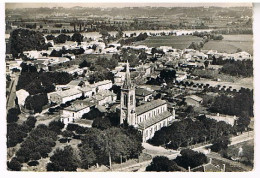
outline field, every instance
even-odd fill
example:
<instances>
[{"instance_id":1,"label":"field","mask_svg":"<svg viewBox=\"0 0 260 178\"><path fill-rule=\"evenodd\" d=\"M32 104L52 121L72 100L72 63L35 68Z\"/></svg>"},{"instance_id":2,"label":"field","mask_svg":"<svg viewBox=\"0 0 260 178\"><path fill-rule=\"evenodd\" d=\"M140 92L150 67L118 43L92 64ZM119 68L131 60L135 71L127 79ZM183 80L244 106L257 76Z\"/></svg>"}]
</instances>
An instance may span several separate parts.
<instances>
[{"instance_id":1,"label":"field","mask_svg":"<svg viewBox=\"0 0 260 178\"><path fill-rule=\"evenodd\" d=\"M220 41L210 41L204 45L203 50L216 50L219 52L235 53L237 50L239 48L253 55L253 35L223 35L224 39Z\"/></svg>"},{"instance_id":2,"label":"field","mask_svg":"<svg viewBox=\"0 0 260 178\"><path fill-rule=\"evenodd\" d=\"M136 42L135 45L146 45L149 47L169 46L172 46L173 48L180 49L184 49L188 47L192 42L196 42L201 41L202 38L201 38L194 36L188 35L184 35L186 36L161 36L149 37L145 40L144 41Z\"/></svg>"},{"instance_id":3,"label":"field","mask_svg":"<svg viewBox=\"0 0 260 178\"><path fill-rule=\"evenodd\" d=\"M227 155L233 159L238 159L238 161L247 165L248 166L252 166L254 163L254 141L252 140L244 142L234 145L230 146L227 150ZM239 149L241 149L241 152L239 152Z\"/></svg>"}]
</instances>

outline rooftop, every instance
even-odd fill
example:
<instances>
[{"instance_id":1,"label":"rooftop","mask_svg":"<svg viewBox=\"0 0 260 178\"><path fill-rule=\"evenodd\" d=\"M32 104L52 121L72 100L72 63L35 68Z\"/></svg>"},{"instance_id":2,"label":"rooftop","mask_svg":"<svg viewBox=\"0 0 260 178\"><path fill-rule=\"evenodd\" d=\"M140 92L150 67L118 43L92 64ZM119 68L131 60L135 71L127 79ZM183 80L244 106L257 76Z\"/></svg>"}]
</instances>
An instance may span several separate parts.
<instances>
[{"instance_id":1,"label":"rooftop","mask_svg":"<svg viewBox=\"0 0 260 178\"><path fill-rule=\"evenodd\" d=\"M139 129L142 129L147 128L167 118L171 116L172 114L168 111L164 111L164 112L158 115L138 124Z\"/></svg>"},{"instance_id":2,"label":"rooftop","mask_svg":"<svg viewBox=\"0 0 260 178\"><path fill-rule=\"evenodd\" d=\"M150 91L149 91L145 89L141 88L137 88L135 91L135 94L138 96L147 96L152 94L154 92Z\"/></svg>"},{"instance_id":3,"label":"rooftop","mask_svg":"<svg viewBox=\"0 0 260 178\"><path fill-rule=\"evenodd\" d=\"M73 102L73 104L72 105L65 108L64 109L64 110L76 112L84 109L91 106L91 103L83 101L76 101L78 102Z\"/></svg>"},{"instance_id":4,"label":"rooftop","mask_svg":"<svg viewBox=\"0 0 260 178\"><path fill-rule=\"evenodd\" d=\"M82 92L80 91L79 90L75 88L72 88L67 90L55 92L52 93L55 93L61 96L62 97L66 97L74 95L79 94Z\"/></svg>"},{"instance_id":5,"label":"rooftop","mask_svg":"<svg viewBox=\"0 0 260 178\"><path fill-rule=\"evenodd\" d=\"M195 95L192 95L184 97L187 98L185 99L190 98L196 101L201 102L203 99L202 98Z\"/></svg>"},{"instance_id":6,"label":"rooftop","mask_svg":"<svg viewBox=\"0 0 260 178\"><path fill-rule=\"evenodd\" d=\"M158 107L167 103L166 102L165 100L157 99L159 100L154 100L143 105L136 107L136 114L139 115L146 112Z\"/></svg>"}]
</instances>

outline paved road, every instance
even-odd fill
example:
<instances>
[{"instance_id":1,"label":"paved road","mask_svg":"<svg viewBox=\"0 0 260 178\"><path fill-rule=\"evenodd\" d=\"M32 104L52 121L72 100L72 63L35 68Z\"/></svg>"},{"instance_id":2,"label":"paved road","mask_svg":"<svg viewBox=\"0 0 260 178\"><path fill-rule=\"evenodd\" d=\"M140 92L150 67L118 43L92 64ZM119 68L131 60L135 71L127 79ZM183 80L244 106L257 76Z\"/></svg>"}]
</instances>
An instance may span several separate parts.
<instances>
[{"instance_id":1,"label":"paved road","mask_svg":"<svg viewBox=\"0 0 260 178\"><path fill-rule=\"evenodd\" d=\"M7 111L11 108L15 107L16 90L16 88L18 81L19 75L14 75L16 76L12 79L11 83L10 92L8 96L7 95L6 105Z\"/></svg>"}]
</instances>

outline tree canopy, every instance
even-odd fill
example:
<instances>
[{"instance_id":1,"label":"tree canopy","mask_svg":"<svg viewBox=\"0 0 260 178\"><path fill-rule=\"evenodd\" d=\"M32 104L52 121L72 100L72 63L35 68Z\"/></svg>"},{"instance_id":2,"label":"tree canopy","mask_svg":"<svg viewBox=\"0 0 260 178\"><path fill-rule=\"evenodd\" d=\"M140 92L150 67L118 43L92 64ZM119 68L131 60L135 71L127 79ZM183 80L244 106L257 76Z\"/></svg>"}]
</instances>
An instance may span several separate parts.
<instances>
[{"instance_id":1,"label":"tree canopy","mask_svg":"<svg viewBox=\"0 0 260 178\"><path fill-rule=\"evenodd\" d=\"M10 44L11 52L14 57L18 57L18 53L22 53L24 51L37 50L41 50L46 49L48 48L42 33L39 33L41 32L25 29L16 29L12 31L10 35Z\"/></svg>"},{"instance_id":2,"label":"tree canopy","mask_svg":"<svg viewBox=\"0 0 260 178\"><path fill-rule=\"evenodd\" d=\"M50 158L50 160L51 162L47 164L47 171L76 171L79 165L79 160L75 152L71 146L65 146L64 149L57 148L54 152L54 153Z\"/></svg>"},{"instance_id":3,"label":"tree canopy","mask_svg":"<svg viewBox=\"0 0 260 178\"><path fill-rule=\"evenodd\" d=\"M146 167L146 171L166 172L179 171L181 170L177 165L175 162L164 156L157 156L155 157L154 157L150 165Z\"/></svg>"},{"instance_id":4,"label":"tree canopy","mask_svg":"<svg viewBox=\"0 0 260 178\"><path fill-rule=\"evenodd\" d=\"M188 167L193 168L199 166L208 162L207 159L206 155L202 153L194 151L190 149L185 149L180 152L181 156L177 156L177 157L174 161L180 166L185 168L188 169Z\"/></svg>"}]
</instances>

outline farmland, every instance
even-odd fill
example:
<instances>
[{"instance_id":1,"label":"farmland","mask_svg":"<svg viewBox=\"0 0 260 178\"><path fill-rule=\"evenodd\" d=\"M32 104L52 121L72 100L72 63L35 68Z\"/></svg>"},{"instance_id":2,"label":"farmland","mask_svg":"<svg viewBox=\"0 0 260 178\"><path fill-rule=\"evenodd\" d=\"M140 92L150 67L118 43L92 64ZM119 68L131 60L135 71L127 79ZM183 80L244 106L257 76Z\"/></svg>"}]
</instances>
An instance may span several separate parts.
<instances>
[{"instance_id":1,"label":"farmland","mask_svg":"<svg viewBox=\"0 0 260 178\"><path fill-rule=\"evenodd\" d=\"M210 41L204 45L203 50L216 50L219 52L235 53L237 50L239 48L251 54L253 54L253 35L223 35L224 39L221 41Z\"/></svg>"},{"instance_id":2,"label":"farmland","mask_svg":"<svg viewBox=\"0 0 260 178\"><path fill-rule=\"evenodd\" d=\"M146 45L149 47L169 46L171 46L174 48L179 49L184 49L188 47L192 42L198 42L202 40L203 39L195 36L188 35L184 35L186 36L162 36L148 37L146 40L135 43L135 45Z\"/></svg>"}]
</instances>

